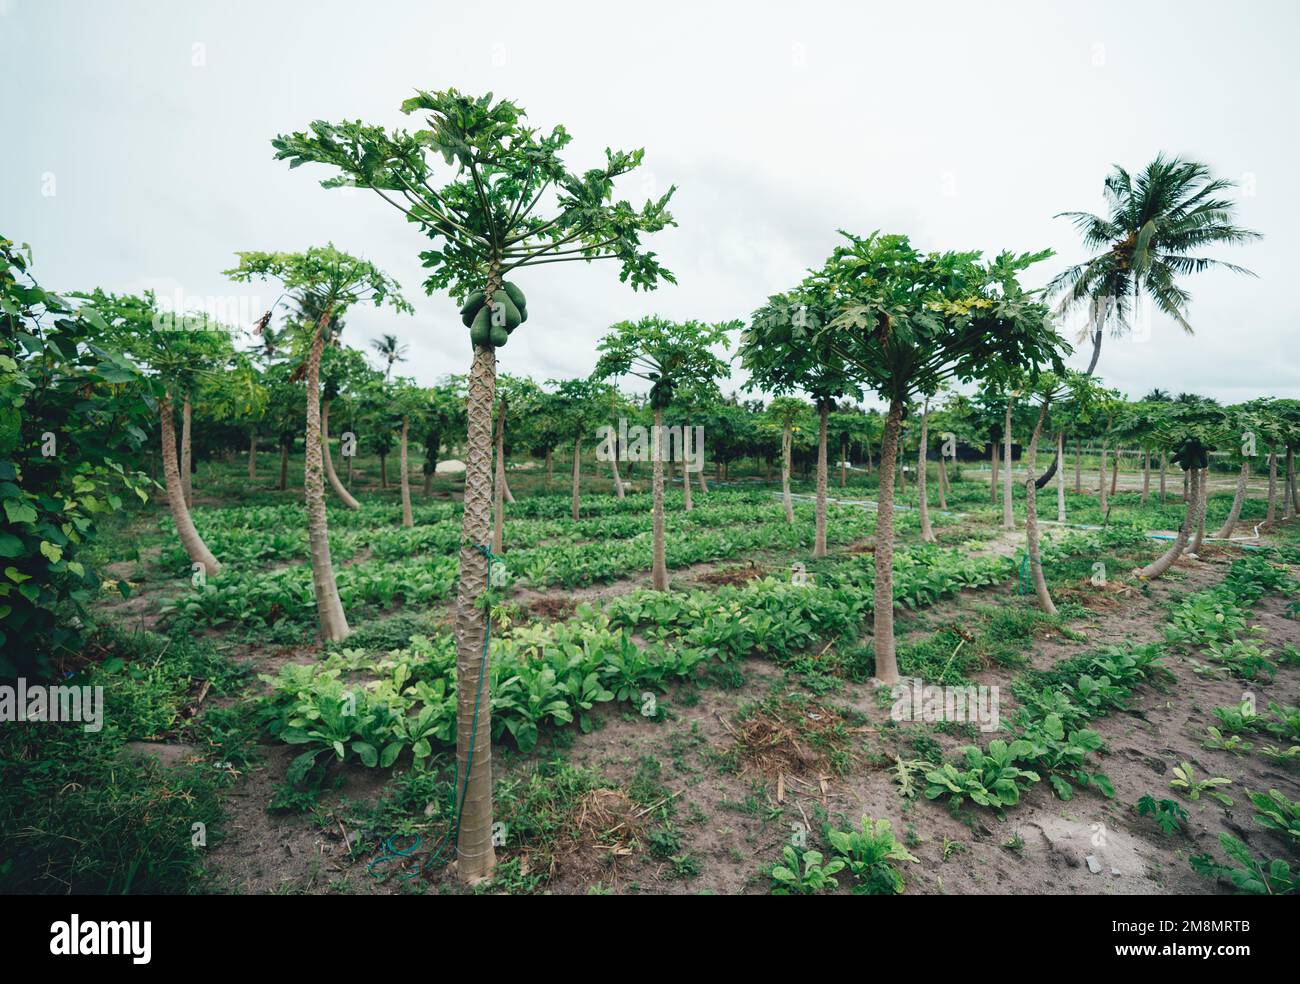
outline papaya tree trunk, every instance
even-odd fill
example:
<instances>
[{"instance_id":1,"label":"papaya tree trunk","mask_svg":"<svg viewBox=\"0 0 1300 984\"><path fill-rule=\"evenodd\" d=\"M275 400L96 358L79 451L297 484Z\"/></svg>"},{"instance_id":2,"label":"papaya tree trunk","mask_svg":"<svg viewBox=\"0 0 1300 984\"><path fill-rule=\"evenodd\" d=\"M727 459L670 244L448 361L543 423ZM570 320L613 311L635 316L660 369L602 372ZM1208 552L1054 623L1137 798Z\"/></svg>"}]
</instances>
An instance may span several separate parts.
<instances>
[{"instance_id":1,"label":"papaya tree trunk","mask_svg":"<svg viewBox=\"0 0 1300 984\"><path fill-rule=\"evenodd\" d=\"M625 490L620 471L619 462L619 454L621 449L615 438L611 464L615 493L617 498L621 499L625 498Z\"/></svg>"},{"instance_id":2,"label":"papaya tree trunk","mask_svg":"<svg viewBox=\"0 0 1300 984\"><path fill-rule=\"evenodd\" d=\"M1191 548L1192 553L1199 553L1205 532L1205 524L1209 490L1209 467L1200 470L1200 502L1198 508L1198 521L1195 536Z\"/></svg>"},{"instance_id":3,"label":"papaya tree trunk","mask_svg":"<svg viewBox=\"0 0 1300 984\"><path fill-rule=\"evenodd\" d=\"M790 485L791 469L792 424L788 419L784 425L782 434L781 459L782 492L785 515L788 523L794 523L794 518Z\"/></svg>"},{"instance_id":4,"label":"papaya tree trunk","mask_svg":"<svg viewBox=\"0 0 1300 984\"><path fill-rule=\"evenodd\" d=\"M351 494L339 479L333 467L329 441L329 412L331 400L326 399L319 402L319 434L322 451L324 471L334 492L347 508L351 510L360 510L360 504Z\"/></svg>"},{"instance_id":5,"label":"papaya tree trunk","mask_svg":"<svg viewBox=\"0 0 1300 984\"><path fill-rule=\"evenodd\" d=\"M279 490L284 492L287 488L287 484L289 459L289 441L282 439L281 444Z\"/></svg>"},{"instance_id":6,"label":"papaya tree trunk","mask_svg":"<svg viewBox=\"0 0 1300 984\"><path fill-rule=\"evenodd\" d=\"M507 477L503 470L502 479L502 485L505 503L508 504L514 504L516 500L511 490Z\"/></svg>"},{"instance_id":7,"label":"papaya tree trunk","mask_svg":"<svg viewBox=\"0 0 1300 984\"><path fill-rule=\"evenodd\" d=\"M652 524L653 556L652 575L654 591L666 591L668 586L665 554L664 531L664 478L663 457L661 447L662 423L662 408L655 408L652 439Z\"/></svg>"},{"instance_id":8,"label":"papaya tree trunk","mask_svg":"<svg viewBox=\"0 0 1300 984\"><path fill-rule=\"evenodd\" d=\"M1099 477L1098 493L1099 497L1099 507L1104 519L1107 509L1107 486L1106 465L1108 446L1106 442L1103 442L1100 452Z\"/></svg>"},{"instance_id":9,"label":"papaya tree trunk","mask_svg":"<svg viewBox=\"0 0 1300 984\"><path fill-rule=\"evenodd\" d=\"M159 402L163 470L169 508L179 537L191 564L201 564L206 577L220 572L221 566L198 533L185 502L184 491L178 464L173 407L170 394L164 393Z\"/></svg>"},{"instance_id":10,"label":"papaya tree trunk","mask_svg":"<svg viewBox=\"0 0 1300 984\"><path fill-rule=\"evenodd\" d=\"M1057 522L1064 524L1066 520L1066 504L1064 468L1060 467L1057 472ZM1063 431L1057 435L1057 454L1062 463L1065 450Z\"/></svg>"},{"instance_id":11,"label":"papaya tree trunk","mask_svg":"<svg viewBox=\"0 0 1300 984\"><path fill-rule=\"evenodd\" d=\"M402 507L402 526L409 528L414 527L410 488L408 461L408 438L409 422L407 417L403 415L399 441L400 484Z\"/></svg>"},{"instance_id":12,"label":"papaya tree trunk","mask_svg":"<svg viewBox=\"0 0 1300 984\"><path fill-rule=\"evenodd\" d=\"M683 486L683 501L684 509L687 513L693 510L693 500L691 486L691 477L688 468L688 463L684 458L681 467Z\"/></svg>"},{"instance_id":13,"label":"papaya tree trunk","mask_svg":"<svg viewBox=\"0 0 1300 984\"><path fill-rule=\"evenodd\" d=\"M1214 536L1219 539L1229 539L1239 518L1245 496L1249 474L1249 459L1243 461L1239 474L1233 501L1229 513L1224 522Z\"/></svg>"},{"instance_id":14,"label":"papaya tree trunk","mask_svg":"<svg viewBox=\"0 0 1300 984\"><path fill-rule=\"evenodd\" d=\"M379 452L381 488L385 490L389 487L388 484L387 467L386 466L387 452Z\"/></svg>"},{"instance_id":15,"label":"papaya tree trunk","mask_svg":"<svg viewBox=\"0 0 1300 984\"><path fill-rule=\"evenodd\" d=\"M1012 401L1009 397L1006 405L1004 429L1004 461L1003 492L1003 528L1007 530L1014 530L1014 522L1012 500L1013 474L1012 463Z\"/></svg>"},{"instance_id":16,"label":"papaya tree trunk","mask_svg":"<svg viewBox=\"0 0 1300 984\"><path fill-rule=\"evenodd\" d=\"M894 626L893 572L892 567L894 547L894 501L893 474L897 461L898 441L904 405L896 400L891 403L885 422L881 448L876 537L874 557L875 563L873 627L873 641L875 656L875 677L888 686L897 683L899 678L895 649Z\"/></svg>"},{"instance_id":17,"label":"papaya tree trunk","mask_svg":"<svg viewBox=\"0 0 1300 984\"><path fill-rule=\"evenodd\" d=\"M927 474L928 424L928 398L923 405L920 430L917 471L918 506L922 541L928 543L937 542L931 525L927 497Z\"/></svg>"},{"instance_id":18,"label":"papaya tree trunk","mask_svg":"<svg viewBox=\"0 0 1300 984\"><path fill-rule=\"evenodd\" d=\"M707 494L709 490L703 466L697 473L697 478L701 494Z\"/></svg>"},{"instance_id":19,"label":"papaya tree trunk","mask_svg":"<svg viewBox=\"0 0 1300 984\"><path fill-rule=\"evenodd\" d=\"M819 412L819 429L816 478L815 532L813 557L825 557L827 552L827 535L826 531L827 515L828 451L828 426L829 404L822 400Z\"/></svg>"},{"instance_id":20,"label":"papaya tree trunk","mask_svg":"<svg viewBox=\"0 0 1300 984\"><path fill-rule=\"evenodd\" d=\"M580 519L580 469L582 436L580 432L575 438L573 456L572 479L572 499L571 504L572 518L575 523Z\"/></svg>"},{"instance_id":21,"label":"papaya tree trunk","mask_svg":"<svg viewBox=\"0 0 1300 984\"><path fill-rule=\"evenodd\" d=\"M1031 578L1040 608L1047 614L1055 616L1057 611L1046 584L1042 568L1036 507L1036 454L1042 428L1048 411L1049 401L1044 399L1027 449L1025 462L1026 472L1026 542Z\"/></svg>"},{"instance_id":22,"label":"papaya tree trunk","mask_svg":"<svg viewBox=\"0 0 1300 984\"><path fill-rule=\"evenodd\" d=\"M946 469L946 465L945 456L941 453L938 459L938 505L940 509L946 511L948 508L946 497L949 481Z\"/></svg>"},{"instance_id":23,"label":"papaya tree trunk","mask_svg":"<svg viewBox=\"0 0 1300 984\"><path fill-rule=\"evenodd\" d=\"M339 595L331 557L324 494L324 463L327 447L319 378L321 358L332 308L327 306L316 326L308 359L306 385L306 435L304 480L313 588L317 608L320 636L325 641L340 641L346 638L350 631Z\"/></svg>"},{"instance_id":24,"label":"papaya tree trunk","mask_svg":"<svg viewBox=\"0 0 1300 984\"><path fill-rule=\"evenodd\" d=\"M1158 558L1138 573L1142 579L1153 579L1164 574L1182 553L1187 544L1191 529L1197 522L1197 505L1199 501L1199 495L1190 495L1185 511L1184 519L1175 539L1168 549ZM1195 486L1199 479L1199 469L1189 469L1189 486Z\"/></svg>"},{"instance_id":25,"label":"papaya tree trunk","mask_svg":"<svg viewBox=\"0 0 1300 984\"><path fill-rule=\"evenodd\" d=\"M504 424L506 409L504 398L498 402L494 428L495 465L492 502L493 514L493 526L492 549L495 554L503 553L505 478L504 455Z\"/></svg>"},{"instance_id":26,"label":"papaya tree trunk","mask_svg":"<svg viewBox=\"0 0 1300 984\"><path fill-rule=\"evenodd\" d=\"M1275 451L1271 450L1268 457L1268 479L1267 508L1265 524L1268 528L1272 528L1276 520L1277 462L1277 456Z\"/></svg>"},{"instance_id":27,"label":"papaya tree trunk","mask_svg":"<svg viewBox=\"0 0 1300 984\"><path fill-rule=\"evenodd\" d=\"M431 469L424 472L423 481L423 494L426 498L431 496L434 471Z\"/></svg>"},{"instance_id":28,"label":"papaya tree trunk","mask_svg":"<svg viewBox=\"0 0 1300 984\"><path fill-rule=\"evenodd\" d=\"M1110 489L1110 493L1113 497L1117 492L1117 483L1120 459L1122 451L1117 446L1112 459L1112 468Z\"/></svg>"},{"instance_id":29,"label":"papaya tree trunk","mask_svg":"<svg viewBox=\"0 0 1300 984\"><path fill-rule=\"evenodd\" d=\"M460 816L457 850L459 879L473 884L490 876L496 861L492 833L491 691L487 646L487 613L480 605L480 598L488 586L488 552L491 536L492 481L492 433L496 362L494 350L476 345L468 383L466 464L456 612L457 666L457 792ZM497 284L489 283L489 296Z\"/></svg>"},{"instance_id":30,"label":"papaya tree trunk","mask_svg":"<svg viewBox=\"0 0 1300 984\"><path fill-rule=\"evenodd\" d=\"M1284 505L1284 520L1291 520L1295 515L1296 511L1292 493L1295 484L1294 463L1294 452L1292 447L1288 446L1286 450L1286 469L1283 493Z\"/></svg>"},{"instance_id":31,"label":"papaya tree trunk","mask_svg":"<svg viewBox=\"0 0 1300 984\"><path fill-rule=\"evenodd\" d=\"M186 508L191 510L193 506L192 481L192 406L190 398L187 393L183 399L182 416L182 429L180 470Z\"/></svg>"},{"instance_id":32,"label":"papaya tree trunk","mask_svg":"<svg viewBox=\"0 0 1300 984\"><path fill-rule=\"evenodd\" d=\"M1287 447L1287 486L1291 489L1290 500L1291 504L1287 507L1291 512L1294 517L1300 510L1300 490L1296 490L1296 471L1295 448Z\"/></svg>"}]
</instances>

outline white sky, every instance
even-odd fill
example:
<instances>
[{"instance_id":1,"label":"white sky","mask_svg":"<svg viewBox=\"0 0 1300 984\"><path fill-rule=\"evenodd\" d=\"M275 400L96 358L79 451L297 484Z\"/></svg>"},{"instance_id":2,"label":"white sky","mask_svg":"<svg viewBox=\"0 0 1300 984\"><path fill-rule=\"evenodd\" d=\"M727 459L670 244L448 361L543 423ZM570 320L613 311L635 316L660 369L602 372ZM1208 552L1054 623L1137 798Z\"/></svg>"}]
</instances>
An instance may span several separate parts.
<instances>
[{"instance_id":1,"label":"white sky","mask_svg":"<svg viewBox=\"0 0 1300 984\"><path fill-rule=\"evenodd\" d=\"M1084 257L1072 228L1056 211L1102 209L1101 182L1113 162L1137 170L1160 150L1204 159L1217 174L1241 180L1239 221L1266 234L1263 242L1216 253L1257 271L1259 280L1216 271L1191 277L1193 338L1157 317L1142 341L1104 340L1099 374L1134 397L1155 386L1236 401L1259 395L1300 396L1292 299L1300 210L1295 119L1297 80L1286 50L1300 35L1300 5L1283 0L1235 5L1199 2L715 3L493 3L389 3L0 0L0 83L4 92L4 150L0 157L0 234L33 244L39 279L58 289L156 290L198 298L249 295L250 321L275 296L229 284L220 275L239 249L299 249L327 241L372 259L402 282L416 317L358 308L345 337L354 345L391 330L412 347L402 371L425 383L469 367L469 343L450 299L422 293L421 235L369 192L326 192L316 182L326 169L273 162L270 138L320 117L413 125L397 108L415 87L497 93L521 103L536 126L563 122L573 135L569 164L594 167L606 146L647 148L647 177L626 183L633 201L678 184L673 210L680 225L651 239L680 284L637 295L619 283L614 263L546 265L515 277L529 297L530 321L501 353L503 370L543 378L585 375L595 362L594 343L612 322L653 312L680 319L745 319L769 294L790 287L834 248L837 228L904 232L922 248L1056 249L1037 281Z\"/></svg>"}]
</instances>

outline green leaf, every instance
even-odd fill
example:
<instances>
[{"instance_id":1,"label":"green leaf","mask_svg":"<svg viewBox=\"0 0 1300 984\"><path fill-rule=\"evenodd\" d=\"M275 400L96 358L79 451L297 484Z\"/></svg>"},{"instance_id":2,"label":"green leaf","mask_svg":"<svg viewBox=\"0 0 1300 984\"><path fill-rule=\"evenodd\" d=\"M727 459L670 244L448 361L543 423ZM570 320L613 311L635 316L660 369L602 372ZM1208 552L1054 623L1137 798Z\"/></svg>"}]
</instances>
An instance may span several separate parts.
<instances>
[{"instance_id":1,"label":"green leaf","mask_svg":"<svg viewBox=\"0 0 1300 984\"><path fill-rule=\"evenodd\" d=\"M28 503L13 499L4 499L4 510L9 521L14 524L25 523L34 523L38 517L36 509Z\"/></svg>"}]
</instances>

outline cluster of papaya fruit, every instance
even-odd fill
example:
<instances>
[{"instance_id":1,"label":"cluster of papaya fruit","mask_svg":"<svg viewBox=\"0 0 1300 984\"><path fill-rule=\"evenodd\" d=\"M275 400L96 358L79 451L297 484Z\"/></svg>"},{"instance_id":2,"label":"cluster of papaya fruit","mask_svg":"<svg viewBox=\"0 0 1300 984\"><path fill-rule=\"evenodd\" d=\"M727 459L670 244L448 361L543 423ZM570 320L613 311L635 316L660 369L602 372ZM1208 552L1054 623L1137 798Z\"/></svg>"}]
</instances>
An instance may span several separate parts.
<instances>
[{"instance_id":1,"label":"cluster of papaya fruit","mask_svg":"<svg viewBox=\"0 0 1300 984\"><path fill-rule=\"evenodd\" d=\"M522 291L513 283L503 282L489 304L484 291L476 291L470 294L460 311L463 324L469 328L472 346L498 348L505 345L510 334L527 319L526 298Z\"/></svg>"}]
</instances>

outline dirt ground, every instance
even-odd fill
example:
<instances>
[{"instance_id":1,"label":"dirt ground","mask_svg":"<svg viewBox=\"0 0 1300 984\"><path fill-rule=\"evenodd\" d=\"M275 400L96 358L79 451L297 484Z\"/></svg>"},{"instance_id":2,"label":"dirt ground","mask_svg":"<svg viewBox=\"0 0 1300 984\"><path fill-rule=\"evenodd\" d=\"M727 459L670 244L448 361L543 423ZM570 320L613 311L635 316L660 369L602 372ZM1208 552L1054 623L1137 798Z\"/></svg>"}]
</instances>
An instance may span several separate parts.
<instances>
[{"instance_id":1,"label":"dirt ground","mask_svg":"<svg viewBox=\"0 0 1300 984\"><path fill-rule=\"evenodd\" d=\"M942 733L931 725L889 722L889 705L871 684L850 684L818 699L822 707L851 721L851 762L843 771L796 767L777 778L738 769L730 758L737 712L745 705L801 689L780 667L757 657L744 662L742 686L681 688L663 698L670 712L660 723L611 705L600 705L594 731L576 736L565 758L602 774L616 797L650 764L669 796L680 847L672 859L648 852L636 837L580 843L554 863L550 892L764 893L769 883L762 869L776 860L792 836L829 820L854 824L862 815L888 819L919 862L903 865L909 893L1162 894L1225 891L1192 871L1186 859L1193 853L1218 853L1217 834L1232 832L1260 855L1294 857L1291 846L1252 823L1247 791L1279 790L1300 799L1296 775L1252 752L1241 756L1202 747L1214 707L1240 703L1245 689L1240 681L1199 676L1188 659L1171 654L1164 660L1174 679L1138 688L1130 709L1091 721L1106 743L1100 766L1116 787L1114 800L1086 790L1063 803L1041 782L1004 816L974 807L953 815L941 801L902 798L891 769L895 757L918 758L909 743L916 732L930 736L948 755L971 738ZM240 892L396 892L410 889L397 878L379 882L366 874L366 857L354 858L340 803L376 798L388 775L349 766L336 793L326 795L317 814L272 815L265 809L294 754L290 748L266 743L264 764L244 777L228 795L226 837L212 852L211 869L217 888ZM1156 641L1163 633L1170 593L1197 590L1221 580L1233 550L1179 562L1172 577L1154 583L1149 595L1120 587L1083 601L1096 611L1069 626L1083 641L1053 633L1036 640L1028 657L1036 669L1103 644ZM643 584L642 577L581 592L520 592L516 598L536 617L564 618L576 601L605 597ZM1229 776L1232 808L1206 798L1193 802L1175 796L1169 786L1170 769L1185 760L1202 776ZM1284 617L1285 602L1267 597L1256 605L1253 622L1266 631L1265 647L1300 644L1300 622ZM916 634L1011 593L1002 587L969 592L931 607L911 627ZM1146 794L1180 801L1189 814L1185 832L1169 836L1132 808ZM1271 700L1294 706L1300 693L1300 668L1281 666L1274 681L1250 686L1261 709ZM762 569L733 562L674 573L679 583L703 585L743 580ZM258 672L273 672L286 661L309 662L317 657L315 646L244 652ZM1012 671L994 667L972 675L976 683L1001 686L1001 714L1013 712ZM507 754L505 772L527 766ZM445 875L436 876L434 890L451 887Z\"/></svg>"}]
</instances>

